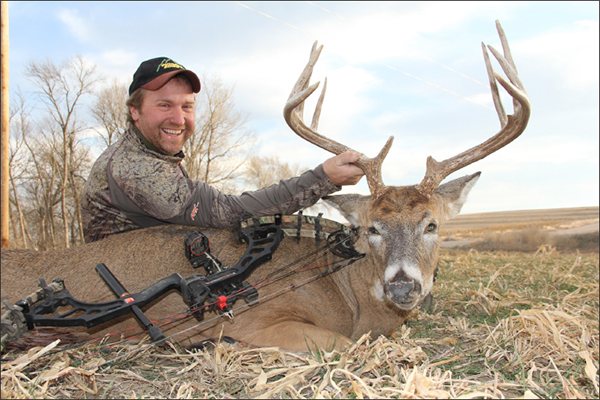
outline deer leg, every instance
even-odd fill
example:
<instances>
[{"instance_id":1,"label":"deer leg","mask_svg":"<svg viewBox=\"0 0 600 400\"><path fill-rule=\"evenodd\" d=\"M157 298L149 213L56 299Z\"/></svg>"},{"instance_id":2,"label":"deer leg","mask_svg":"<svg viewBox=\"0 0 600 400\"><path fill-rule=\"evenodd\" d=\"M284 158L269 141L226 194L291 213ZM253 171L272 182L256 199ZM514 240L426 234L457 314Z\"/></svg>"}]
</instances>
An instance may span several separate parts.
<instances>
[{"instance_id":1,"label":"deer leg","mask_svg":"<svg viewBox=\"0 0 600 400\"><path fill-rule=\"evenodd\" d=\"M223 342L233 346L236 351L241 351L249 349L255 347L248 344L234 339L228 336L224 336L220 338L211 338L200 341L187 346L186 347L187 350L200 350L198 351L208 350L209 352L213 352L218 342Z\"/></svg>"},{"instance_id":2,"label":"deer leg","mask_svg":"<svg viewBox=\"0 0 600 400\"><path fill-rule=\"evenodd\" d=\"M321 327L298 321L283 321L257 330L238 338L255 346L261 347L268 346L276 346L289 351L313 351L321 349L327 351L344 349L353 343L348 337Z\"/></svg>"}]
</instances>

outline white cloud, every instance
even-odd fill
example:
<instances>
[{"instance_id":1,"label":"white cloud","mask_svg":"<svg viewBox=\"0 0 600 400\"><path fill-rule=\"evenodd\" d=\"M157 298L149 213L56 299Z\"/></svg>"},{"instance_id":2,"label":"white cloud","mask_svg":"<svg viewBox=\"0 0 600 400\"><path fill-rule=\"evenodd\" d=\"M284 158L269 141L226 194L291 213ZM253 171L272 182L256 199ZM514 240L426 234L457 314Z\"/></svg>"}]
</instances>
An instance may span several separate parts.
<instances>
[{"instance_id":1,"label":"white cloud","mask_svg":"<svg viewBox=\"0 0 600 400\"><path fill-rule=\"evenodd\" d=\"M235 85L236 100L241 109L251 110L254 118L274 118L283 121L282 114L283 107L296 80L308 60L309 49L300 44L294 47L284 46L244 57L230 58L214 63L219 65L219 75L230 85ZM311 83L321 82L320 87L306 101L304 111L305 122L309 126L319 96L323 87L324 79L329 76L328 85L318 131L326 136L334 138L343 138L353 122L357 117L363 117L369 110L370 104L366 93L380 83L371 73L364 69L347 65L336 67L334 58L324 50L312 76ZM303 53L297 50L304 49ZM294 134L288 130L289 134Z\"/></svg>"},{"instance_id":2,"label":"white cloud","mask_svg":"<svg viewBox=\"0 0 600 400\"><path fill-rule=\"evenodd\" d=\"M128 51L121 49L110 49L112 50L105 51L100 54L101 59L108 67L127 68L131 67L132 64L136 65L135 64L140 62L136 53L134 52Z\"/></svg>"},{"instance_id":3,"label":"white cloud","mask_svg":"<svg viewBox=\"0 0 600 400\"><path fill-rule=\"evenodd\" d=\"M485 93L478 93L473 95L467 96L467 99L472 102L490 107L494 107L493 103L493 99L489 91ZM504 99L501 93L501 98L504 104L506 103L504 103L506 99Z\"/></svg>"},{"instance_id":4,"label":"white cloud","mask_svg":"<svg viewBox=\"0 0 600 400\"><path fill-rule=\"evenodd\" d=\"M599 28L598 21L587 20L575 22L570 30L554 31L519 42L514 45L514 50L523 53L522 58L537 59L536 64L542 64L547 69L553 70L557 81L563 81L567 89L587 89L593 85L598 85L599 67Z\"/></svg>"},{"instance_id":5,"label":"white cloud","mask_svg":"<svg viewBox=\"0 0 600 400\"><path fill-rule=\"evenodd\" d=\"M571 183L559 186L551 181L545 183L541 182L536 183L517 181L519 180L501 182L489 180L483 175L470 194L466 204L462 209L461 214L477 213L481 212L538 209L546 209L568 207L576 207L593 206L598 204L598 183Z\"/></svg>"},{"instance_id":6,"label":"white cloud","mask_svg":"<svg viewBox=\"0 0 600 400\"><path fill-rule=\"evenodd\" d=\"M380 82L367 70L350 66L345 66L338 69L330 71L332 78L328 79L328 87L324 105L323 106L322 122L319 129L325 135L332 138L337 138L338 142L347 139L346 133L350 130L352 124L356 122L357 117L361 117L367 114L371 107L370 101L366 95L369 90ZM310 106L309 111L315 108Z\"/></svg>"},{"instance_id":7,"label":"white cloud","mask_svg":"<svg viewBox=\"0 0 600 400\"><path fill-rule=\"evenodd\" d=\"M75 39L76 38L79 42L84 42L90 39L91 35L90 27L89 22L85 21L79 14L78 10L68 9L62 9L58 14L60 21L64 23L67 27Z\"/></svg>"},{"instance_id":8,"label":"white cloud","mask_svg":"<svg viewBox=\"0 0 600 400\"><path fill-rule=\"evenodd\" d=\"M127 85L128 86L131 82L134 71L142 60L140 60L136 52L132 52L121 49L112 49L98 54L98 69L101 74L109 78L103 84L106 86L110 85L113 79L117 79L117 81Z\"/></svg>"},{"instance_id":9,"label":"white cloud","mask_svg":"<svg viewBox=\"0 0 600 400\"><path fill-rule=\"evenodd\" d=\"M428 39L424 35L452 30L477 17L487 17L492 21L497 18L501 18L520 6L516 4L504 4L473 2L421 2L411 4L403 3L389 4L385 11L377 12L360 12L345 19L346 23L333 23L330 19L314 29L327 45L331 47L331 51L343 56L349 64L376 63L395 58L405 59L422 56L424 44ZM449 48L449 44L440 41L433 45L439 49Z\"/></svg>"},{"instance_id":10,"label":"white cloud","mask_svg":"<svg viewBox=\"0 0 600 400\"><path fill-rule=\"evenodd\" d=\"M515 174L515 178L520 179L519 172L527 170L545 168L549 171L562 169L569 165L578 165L582 168L597 170L598 166L598 145L582 139L572 138L568 140L560 136L546 137L543 141L538 137L526 136L527 132L523 136L499 151L478 163L476 168L485 170L488 174Z\"/></svg>"},{"instance_id":11,"label":"white cloud","mask_svg":"<svg viewBox=\"0 0 600 400\"><path fill-rule=\"evenodd\" d=\"M236 99L240 100L242 107L260 111L272 117L276 111L280 116L286 100L302 68L308 60L308 50L305 57L300 57L295 48L282 48L271 48L244 56L230 56L215 61L212 65L227 84L235 87Z\"/></svg>"}]
</instances>

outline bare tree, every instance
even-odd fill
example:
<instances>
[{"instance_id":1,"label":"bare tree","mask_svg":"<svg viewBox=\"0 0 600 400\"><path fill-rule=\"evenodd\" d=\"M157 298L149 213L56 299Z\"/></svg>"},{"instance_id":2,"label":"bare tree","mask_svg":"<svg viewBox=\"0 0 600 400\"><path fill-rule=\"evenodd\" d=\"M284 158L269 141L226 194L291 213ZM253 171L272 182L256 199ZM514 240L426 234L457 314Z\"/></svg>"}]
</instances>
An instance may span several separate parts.
<instances>
[{"instance_id":1,"label":"bare tree","mask_svg":"<svg viewBox=\"0 0 600 400\"><path fill-rule=\"evenodd\" d=\"M54 207L58 202L57 194L59 190L56 180L56 164L47 160L53 160L53 152L50 146L41 138L32 138L34 126L30 121L30 114L31 108L26 106L25 96L18 89L15 98L11 106L11 150L9 176L12 190L10 202L16 209L17 217L13 219L13 234L17 246L38 249L51 249L55 247L54 226ZM17 225L14 220L19 221L20 235L16 232Z\"/></svg>"},{"instance_id":2,"label":"bare tree","mask_svg":"<svg viewBox=\"0 0 600 400\"><path fill-rule=\"evenodd\" d=\"M250 129L246 127L248 116L245 112L236 110L233 98L233 88L227 86L217 77L204 77L202 81L202 89L197 99L196 124L196 131L183 148L186 154L185 165L191 179L201 180L226 192L231 192L235 190L236 180L241 175L239 170L251 155L255 147L256 141L255 133Z\"/></svg>"},{"instance_id":3,"label":"bare tree","mask_svg":"<svg viewBox=\"0 0 600 400\"><path fill-rule=\"evenodd\" d=\"M288 179L299 175L309 169L300 166L298 163L290 164L286 162L281 162L277 156L255 156L249 159L245 166L244 175L244 182L253 189L257 189L269 186L278 182L283 179Z\"/></svg>"},{"instance_id":4,"label":"bare tree","mask_svg":"<svg viewBox=\"0 0 600 400\"><path fill-rule=\"evenodd\" d=\"M35 249L35 245L30 235L27 223L20 200L19 187L17 183L27 179L27 173L29 165L29 158L24 145L24 138L31 129L31 125L29 122L29 111L26 107L24 97L19 90L16 94L16 99L10 107L10 132L11 136L9 166L9 178L11 187L10 198L10 204L16 208L17 217L13 219L13 212L11 208L11 217L13 237L15 240L10 243L17 247L29 248L28 241ZM17 225L14 220L17 220L19 229L17 233Z\"/></svg>"},{"instance_id":5,"label":"bare tree","mask_svg":"<svg viewBox=\"0 0 600 400\"><path fill-rule=\"evenodd\" d=\"M107 148L119 138L120 133L127 129L126 108L126 102L128 95L128 89L125 84L119 83L117 79L113 79L109 85L101 90L96 95L96 101L91 110L92 115L95 121L99 124L101 129L97 130Z\"/></svg>"},{"instance_id":6,"label":"bare tree","mask_svg":"<svg viewBox=\"0 0 600 400\"><path fill-rule=\"evenodd\" d=\"M41 62L30 61L25 69L25 75L35 83L40 90L39 94L42 101L46 106L48 117L47 122L44 127L51 138L51 142L54 153L48 160L53 167L60 167L55 170L59 178L61 210L63 224L64 246L70 248L69 219L67 200L69 188L75 195L80 190L74 186L73 171L75 160L81 157L81 151L78 151L79 141L78 134L85 128L77 120L76 111L82 97L92 92L93 85L99 80L95 65L87 65L81 56L76 56L58 65L49 60ZM75 203L74 207L78 210L79 204ZM82 231L78 235L82 240ZM80 211L75 213L80 216Z\"/></svg>"},{"instance_id":7,"label":"bare tree","mask_svg":"<svg viewBox=\"0 0 600 400\"><path fill-rule=\"evenodd\" d=\"M37 247L41 250L49 250L56 248L55 221L54 207L60 202L60 187L57 182L57 171L58 167L52 145L43 137L37 137L29 138L28 135L23 135L22 140L30 159L31 165L28 175L21 185L25 195L25 199L31 211L30 223L37 239Z\"/></svg>"},{"instance_id":8,"label":"bare tree","mask_svg":"<svg viewBox=\"0 0 600 400\"><path fill-rule=\"evenodd\" d=\"M26 74L39 89L38 96L26 99L35 101L32 107L25 107L25 96L19 93L13 108L11 128L12 144L10 180L11 184L11 218L15 246L45 250L72 246L83 242L83 230L80 211L81 191L90 165L89 148L80 141L85 127L77 117L82 97L91 93L93 84L99 80L93 66L87 66L80 56L57 65L50 61L38 62L32 61L25 67ZM236 109L233 100L233 90L215 78L204 78L203 90L198 97L196 133L186 145L186 166L192 178L205 181L226 192L238 191L244 175L243 166L251 155L256 143L255 135L247 126L247 114ZM125 106L127 87L113 80L110 85L97 94L93 108L84 109L94 118L105 146L115 142L126 127ZM295 175L283 172L277 174L279 178ZM43 104L45 112L39 113L39 104Z\"/></svg>"}]
</instances>

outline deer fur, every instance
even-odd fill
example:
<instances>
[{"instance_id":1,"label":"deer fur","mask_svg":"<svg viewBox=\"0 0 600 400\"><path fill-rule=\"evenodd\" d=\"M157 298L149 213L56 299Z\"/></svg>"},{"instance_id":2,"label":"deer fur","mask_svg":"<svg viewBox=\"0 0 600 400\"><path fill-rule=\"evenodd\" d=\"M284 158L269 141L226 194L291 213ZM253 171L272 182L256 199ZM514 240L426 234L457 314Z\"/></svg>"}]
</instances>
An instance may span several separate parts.
<instances>
[{"instance_id":1,"label":"deer fur","mask_svg":"<svg viewBox=\"0 0 600 400\"><path fill-rule=\"evenodd\" d=\"M477 173L447 183L439 187L431 199L427 199L413 187L387 187L386 192L375 201L371 196L349 195L330 196L327 200L341 211L359 231L355 248L367 256L338 271L236 312L232 321L227 316L202 325L172 338L184 345L191 345L199 341L224 335L254 346L276 346L287 350L302 351L317 347L327 349L345 347L369 331L372 337L390 334L402 324L409 314L430 292L438 259L440 224L458 213L465 201L467 194L479 177ZM100 241L65 250L44 252L2 249L1 254L2 271L1 278L2 298L14 303L37 289L37 278L42 277L48 282L56 278L63 278L67 288L75 298L88 302L114 301L115 296L94 270L96 264L104 262L131 293L139 292L157 281L174 273L187 276L197 272L185 257L183 241L187 233L196 228L174 225L165 225L119 234ZM293 238L284 238L272 259L255 270L246 281L252 282L316 248L313 239L303 238L299 244ZM212 253L226 265L234 265L246 249L246 244L238 244L235 230L202 229L210 237ZM187 306L178 292L172 291L143 309L152 321L186 310ZM81 341L140 325L131 314L91 329L77 328ZM258 290L259 296L264 297L326 268L297 273ZM418 288L408 305L395 303L394 288L398 283L411 279ZM201 322L192 316L160 328L167 336L186 330ZM329 252L311 264L319 265L338 258ZM204 320L210 320L217 313L205 312ZM437 228L429 233L426 228L433 222ZM244 304L241 299L234 306ZM62 328L71 331L75 328Z\"/></svg>"}]
</instances>

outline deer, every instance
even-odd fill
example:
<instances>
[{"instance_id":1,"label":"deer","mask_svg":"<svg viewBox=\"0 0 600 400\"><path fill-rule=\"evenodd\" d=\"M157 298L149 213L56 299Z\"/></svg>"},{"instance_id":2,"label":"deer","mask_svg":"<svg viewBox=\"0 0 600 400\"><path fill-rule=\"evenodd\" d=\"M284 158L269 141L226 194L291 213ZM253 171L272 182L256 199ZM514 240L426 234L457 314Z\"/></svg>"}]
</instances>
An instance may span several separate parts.
<instances>
[{"instance_id":1,"label":"deer","mask_svg":"<svg viewBox=\"0 0 600 400\"><path fill-rule=\"evenodd\" d=\"M390 149L393 137L389 139L377 156L372 159L362 154L357 164L365 173L371 195L345 194L328 196L324 200L339 210L355 231L353 248L364 257L334 271L327 271L327 265L339 257L328 251L316 255L311 268L302 268L258 289L258 304L241 307L228 319L214 310L205 312L203 319L190 314L160 327L164 333L181 345L192 347L210 338L229 338L249 346L266 347L276 346L288 351L307 351L313 349L343 349L367 333L374 337L392 334L431 291L439 258L440 229L443 223L457 215L480 176L479 172L442 183L447 176L497 151L517 138L526 128L530 114L530 103L513 61L505 34L496 20L504 54L482 43L484 58L494 103L501 127L499 132L481 144L440 162L428 156L425 176L419 184L407 186L388 186L383 183L381 166ZM94 264L105 263L131 293L140 291L167 275L178 273L184 276L195 273L181 245L187 234L197 228L177 225L162 225L115 235L99 241L60 251L40 251L5 249L1 251L2 273L1 277L2 299L15 302L35 290L35 278L42 277L47 280L61 277L74 297L87 302L103 302L115 300L115 296L93 270ZM305 140L336 155L351 149L318 133L318 124L326 88L326 80L310 126L303 122L303 103L317 88L319 82L309 86L311 74L323 47L314 42L308 62L297 81L284 107L284 117L291 130ZM259 281L317 249L316 241L304 239L298 241L285 237L270 260L251 273L247 281ZM225 265L233 265L244 252L245 246L237 241L235 229L201 229L208 238L214 255ZM150 320L156 320L185 311L187 306L178 292L171 291L142 309ZM65 328L77 335L77 340L86 340L140 326L132 315L125 315L88 330L81 328ZM502 104L497 82L509 93L513 100L514 114L508 116ZM508 79L494 70L491 64L488 49L498 61Z\"/></svg>"}]
</instances>

